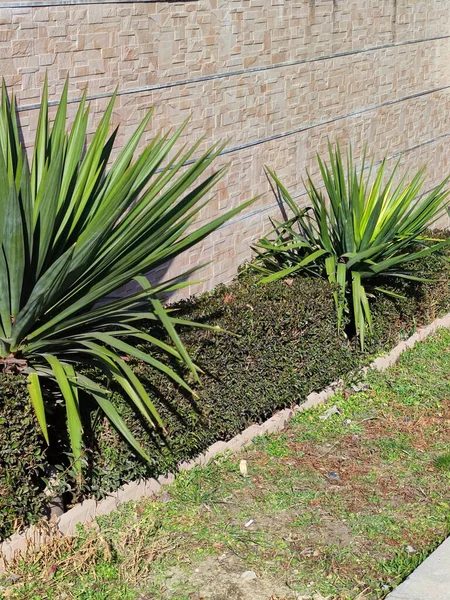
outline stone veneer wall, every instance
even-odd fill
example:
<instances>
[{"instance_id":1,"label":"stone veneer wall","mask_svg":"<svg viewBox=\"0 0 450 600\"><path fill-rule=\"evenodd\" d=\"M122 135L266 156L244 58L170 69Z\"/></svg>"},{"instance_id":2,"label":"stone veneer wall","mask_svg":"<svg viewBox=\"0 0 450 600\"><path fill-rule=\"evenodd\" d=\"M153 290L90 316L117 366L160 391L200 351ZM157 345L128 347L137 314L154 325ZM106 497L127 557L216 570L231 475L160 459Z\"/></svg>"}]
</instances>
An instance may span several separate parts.
<instances>
[{"instance_id":1,"label":"stone veneer wall","mask_svg":"<svg viewBox=\"0 0 450 600\"><path fill-rule=\"evenodd\" d=\"M450 172L450 9L448 0L229 0L204 0L181 2L79 0L13 1L0 3L0 73L16 93L26 142L30 140L37 123L40 90L47 71L51 98L56 98L69 73L72 115L82 90L88 83L91 100L91 125L94 129L116 85L119 89L113 121L121 125L118 146L126 139L151 105L157 107L147 139L158 129L178 125L191 114L184 141L194 140L206 133L208 142L229 139L229 146L217 164L230 163L229 170L201 219L208 217L259 194L258 202L199 246L167 268L166 277L197 263L212 261L201 273L206 289L233 276L238 265L251 256L250 245L267 227L269 216L280 213L264 175L264 164L274 168L299 199L304 199L303 176L308 166L314 173L315 152L326 150L327 139L351 140L358 155L366 142L378 160L388 154L390 166L399 156L413 168L428 164L428 188Z\"/></svg>"}]
</instances>

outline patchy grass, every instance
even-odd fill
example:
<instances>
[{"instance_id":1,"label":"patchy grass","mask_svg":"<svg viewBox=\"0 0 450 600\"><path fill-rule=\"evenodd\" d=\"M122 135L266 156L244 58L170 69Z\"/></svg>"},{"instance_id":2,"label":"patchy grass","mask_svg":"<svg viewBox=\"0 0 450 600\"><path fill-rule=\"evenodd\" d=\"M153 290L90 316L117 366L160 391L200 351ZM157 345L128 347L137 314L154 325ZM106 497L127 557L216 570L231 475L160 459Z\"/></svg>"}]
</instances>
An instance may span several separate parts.
<instances>
[{"instance_id":1,"label":"patchy grass","mask_svg":"<svg viewBox=\"0 0 450 600\"><path fill-rule=\"evenodd\" d=\"M440 455L435 458L434 464L437 469L445 471L450 471L450 453L446 453Z\"/></svg>"},{"instance_id":2,"label":"patchy grass","mask_svg":"<svg viewBox=\"0 0 450 600\"><path fill-rule=\"evenodd\" d=\"M124 504L117 513L104 517L73 539L56 539L42 551L10 566L10 570L18 580L13 584L3 583L5 597L21 600L61 599L104 600L284 600L305 596L338 600L381 599L401 581L448 535L450 528L449 486L450 482L450 332L444 330L404 355L397 365L383 374L370 373L362 390L355 392L350 381L342 394L331 400L341 411L322 421L324 406L299 414L284 433L260 438L240 456L224 456L205 468L182 473L158 500ZM241 475L238 464L243 457L248 461L248 478Z\"/></svg>"}]
</instances>

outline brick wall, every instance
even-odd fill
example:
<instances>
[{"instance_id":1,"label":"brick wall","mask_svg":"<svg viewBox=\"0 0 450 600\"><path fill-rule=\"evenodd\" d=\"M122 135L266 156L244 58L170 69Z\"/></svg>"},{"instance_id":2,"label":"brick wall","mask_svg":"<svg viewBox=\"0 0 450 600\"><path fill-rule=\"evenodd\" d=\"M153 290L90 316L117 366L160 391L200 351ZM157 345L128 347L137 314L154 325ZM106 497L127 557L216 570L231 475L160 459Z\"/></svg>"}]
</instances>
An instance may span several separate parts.
<instances>
[{"instance_id":1,"label":"brick wall","mask_svg":"<svg viewBox=\"0 0 450 600\"><path fill-rule=\"evenodd\" d=\"M212 261L201 273L205 289L234 276L237 266L251 256L250 245L267 228L268 217L279 212L262 170L266 164L275 169L300 202L305 199L302 180L306 167L315 172L315 152L324 152L328 138L352 141L357 155L367 143L378 160L388 154L392 165L397 157L413 168L428 164L429 187L450 173L450 6L447 0L229 0L200 0L193 2L118 2L82 0L67 5L57 0L40 1L14 0L0 3L0 65L7 84L16 92L26 142L33 138L43 77L48 72L51 99L57 98L66 77L70 74L70 97L76 101L87 84L91 98L91 129L95 127L114 89L120 87L113 120L121 125L118 146L126 139L151 105L157 107L147 139L158 129L178 125L191 114L184 141L197 139L206 132L208 142L229 138L229 146L216 165L229 163L229 171L200 219L208 218L253 196L261 195L254 205L191 252L167 267L166 275L174 275L187 266ZM77 102L71 105L72 116Z\"/></svg>"}]
</instances>

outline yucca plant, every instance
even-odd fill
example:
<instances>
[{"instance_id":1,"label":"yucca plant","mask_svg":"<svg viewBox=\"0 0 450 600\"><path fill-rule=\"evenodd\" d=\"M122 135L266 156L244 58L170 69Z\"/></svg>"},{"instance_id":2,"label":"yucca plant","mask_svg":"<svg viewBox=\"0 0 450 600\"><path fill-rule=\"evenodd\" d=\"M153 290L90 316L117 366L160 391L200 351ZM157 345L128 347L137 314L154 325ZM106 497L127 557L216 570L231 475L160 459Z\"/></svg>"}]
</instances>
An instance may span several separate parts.
<instances>
[{"instance_id":1,"label":"yucca plant","mask_svg":"<svg viewBox=\"0 0 450 600\"><path fill-rule=\"evenodd\" d=\"M150 111L114 161L110 159L117 131L109 131L115 96L110 102L91 140L87 141L88 107L84 93L70 131L65 131L69 88L66 82L53 123L49 121L47 82L44 86L31 166L20 140L14 100L2 86L0 126L0 369L28 373L30 398L45 438L49 441L46 413L47 401L42 386L43 380L50 378L56 383L65 404L69 437L76 466L80 469L83 438L80 404L87 393L126 439L145 459L150 459L138 444L110 401L108 389L83 373L83 365L95 366L120 385L133 407L152 425L162 423L152 400L127 362L129 356L144 361L191 392L190 387L178 373L154 355L164 353L186 363L196 380L199 373L176 332L176 325L190 325L164 308L159 294L173 291L187 284L175 279L152 288L144 274L175 257L201 240L248 204L244 204L196 229L193 225L208 193L225 170L205 173L224 146L216 145L193 159L202 140L178 151L174 148L185 126L169 134L158 134L135 159L134 155L151 115ZM142 286L127 297L112 298L111 294L134 279ZM143 330L142 320L155 324L155 332L164 328L172 343L168 343L150 329Z\"/></svg>"},{"instance_id":2,"label":"yucca plant","mask_svg":"<svg viewBox=\"0 0 450 600\"><path fill-rule=\"evenodd\" d=\"M260 281L266 282L303 272L328 278L333 286L337 312L338 329L342 327L344 311L351 305L354 324L363 348L367 324L370 332L372 323L369 301L369 288L394 296L399 295L379 285L382 279L400 278L421 281L405 265L442 249L450 240L435 240L426 235L427 230L446 212L448 192L445 188L448 178L428 194L420 195L424 182L424 169L420 170L407 184L405 175L396 182L399 166L397 162L390 176L386 178L386 158L375 170L373 159L366 170L366 153L359 172L349 149L345 166L339 144L334 147L329 144L329 164L317 158L323 182L322 186L316 186L308 172L305 186L312 205L305 208L298 207L275 173L267 169L274 190L288 206L293 216L284 222L272 221L273 231L254 247L257 255L252 268L266 275Z\"/></svg>"}]
</instances>

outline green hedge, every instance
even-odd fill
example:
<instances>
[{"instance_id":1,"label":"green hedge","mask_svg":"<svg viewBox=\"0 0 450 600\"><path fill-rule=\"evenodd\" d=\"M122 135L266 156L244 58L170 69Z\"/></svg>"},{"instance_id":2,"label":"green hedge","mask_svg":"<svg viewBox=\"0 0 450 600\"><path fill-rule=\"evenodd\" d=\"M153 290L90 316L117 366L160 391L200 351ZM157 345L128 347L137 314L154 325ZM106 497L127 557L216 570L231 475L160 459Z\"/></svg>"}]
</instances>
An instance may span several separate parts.
<instances>
[{"instance_id":1,"label":"green hedge","mask_svg":"<svg viewBox=\"0 0 450 600\"><path fill-rule=\"evenodd\" d=\"M267 286L256 286L253 278L234 282L229 286L220 286L212 293L179 305L180 311L189 318L219 325L229 331L236 332L238 336L188 329L182 332L182 338L194 360L203 368L202 387L198 389L199 399L195 400L147 366L134 363L146 388L152 390L168 433L167 438L147 431L141 422L135 420L118 392L114 397L114 401L135 435L154 460L153 471L160 472L173 468L178 461L194 456L219 439L228 439L246 427L248 423L265 419L277 409L300 401L313 389L318 389L347 369L356 367L359 359L357 352L336 335L333 300L328 285L320 280L296 279L291 286L283 283ZM148 468L139 461L134 460L130 451L105 424L92 464L94 492L115 487L125 478L130 479L149 474Z\"/></svg>"},{"instance_id":2,"label":"green hedge","mask_svg":"<svg viewBox=\"0 0 450 600\"><path fill-rule=\"evenodd\" d=\"M45 451L45 443L37 426L34 414L29 402L25 378L1 373L0 380L0 539L10 534L13 529L33 521L38 515L42 514L44 503L44 483L42 479L46 460Z\"/></svg>"},{"instance_id":3,"label":"green hedge","mask_svg":"<svg viewBox=\"0 0 450 600\"><path fill-rule=\"evenodd\" d=\"M151 391L167 429L167 436L148 430L129 408L116 389L113 394L114 403L153 460L150 466L141 462L104 421L96 429L81 488L71 482L75 500L90 494L100 497L125 482L142 477L153 476L174 468L177 462L193 457L219 439L227 440L253 422L261 422L278 409L299 403L311 392L323 389L327 384L372 359L374 355L394 345L400 338L409 336L416 326L430 321L450 309L449 264L433 256L421 262L418 273L436 280L432 284L399 284L394 289L408 294L408 299L399 301L380 296L373 299L374 334L367 343L366 351L362 354L356 341L337 335L335 308L328 283L318 279L298 278L263 286L257 285L255 278L244 274L228 286L220 286L211 293L177 304L182 316L218 325L239 335L218 334L200 329L186 329L180 334L193 358L205 371L196 401L142 363L132 363L146 387ZM17 485L29 489L17 505L9 499L0 508L1 513L22 515L26 506L25 521L29 521L40 512L42 504L42 489L37 482L36 473L42 464L42 441L27 407L23 378L17 378L17 399L11 391L10 376L0 375L0 417L6 430L0 461L0 480L7 499ZM22 454L32 458L32 477L21 465ZM7 464L9 442L17 439L17 451ZM14 483L5 483L5 466L16 473ZM5 407L10 411L17 407L17 418L3 418ZM30 423L26 433L21 422L25 413ZM10 517L0 533L12 528Z\"/></svg>"},{"instance_id":4,"label":"green hedge","mask_svg":"<svg viewBox=\"0 0 450 600\"><path fill-rule=\"evenodd\" d=\"M364 353L360 351L358 343L337 335L335 310L328 283L318 279L295 278L290 285L280 282L264 286L257 285L254 277L244 276L227 286L220 286L211 293L179 304L180 312L186 317L216 325L236 333L239 337L200 330L184 330L182 337L195 361L203 367L202 387L198 389L199 399L195 401L145 365L135 365L147 389L152 390L168 432L167 438L146 430L130 411L117 392L114 396L114 402L132 430L154 460L150 468L137 459L110 428L104 425L91 463L90 492L99 495L106 490L114 489L124 481L157 474L174 468L177 462L194 456L219 439L228 440L251 423L263 421L279 409L301 403L310 392L319 391L344 374L372 360L373 356L395 345L398 340L412 334L416 326L430 321L450 309L450 266L441 259L430 257L421 262L416 272L437 281L427 284L399 284L391 289L409 295L407 300L393 300L381 294L373 300L374 331Z\"/></svg>"}]
</instances>

